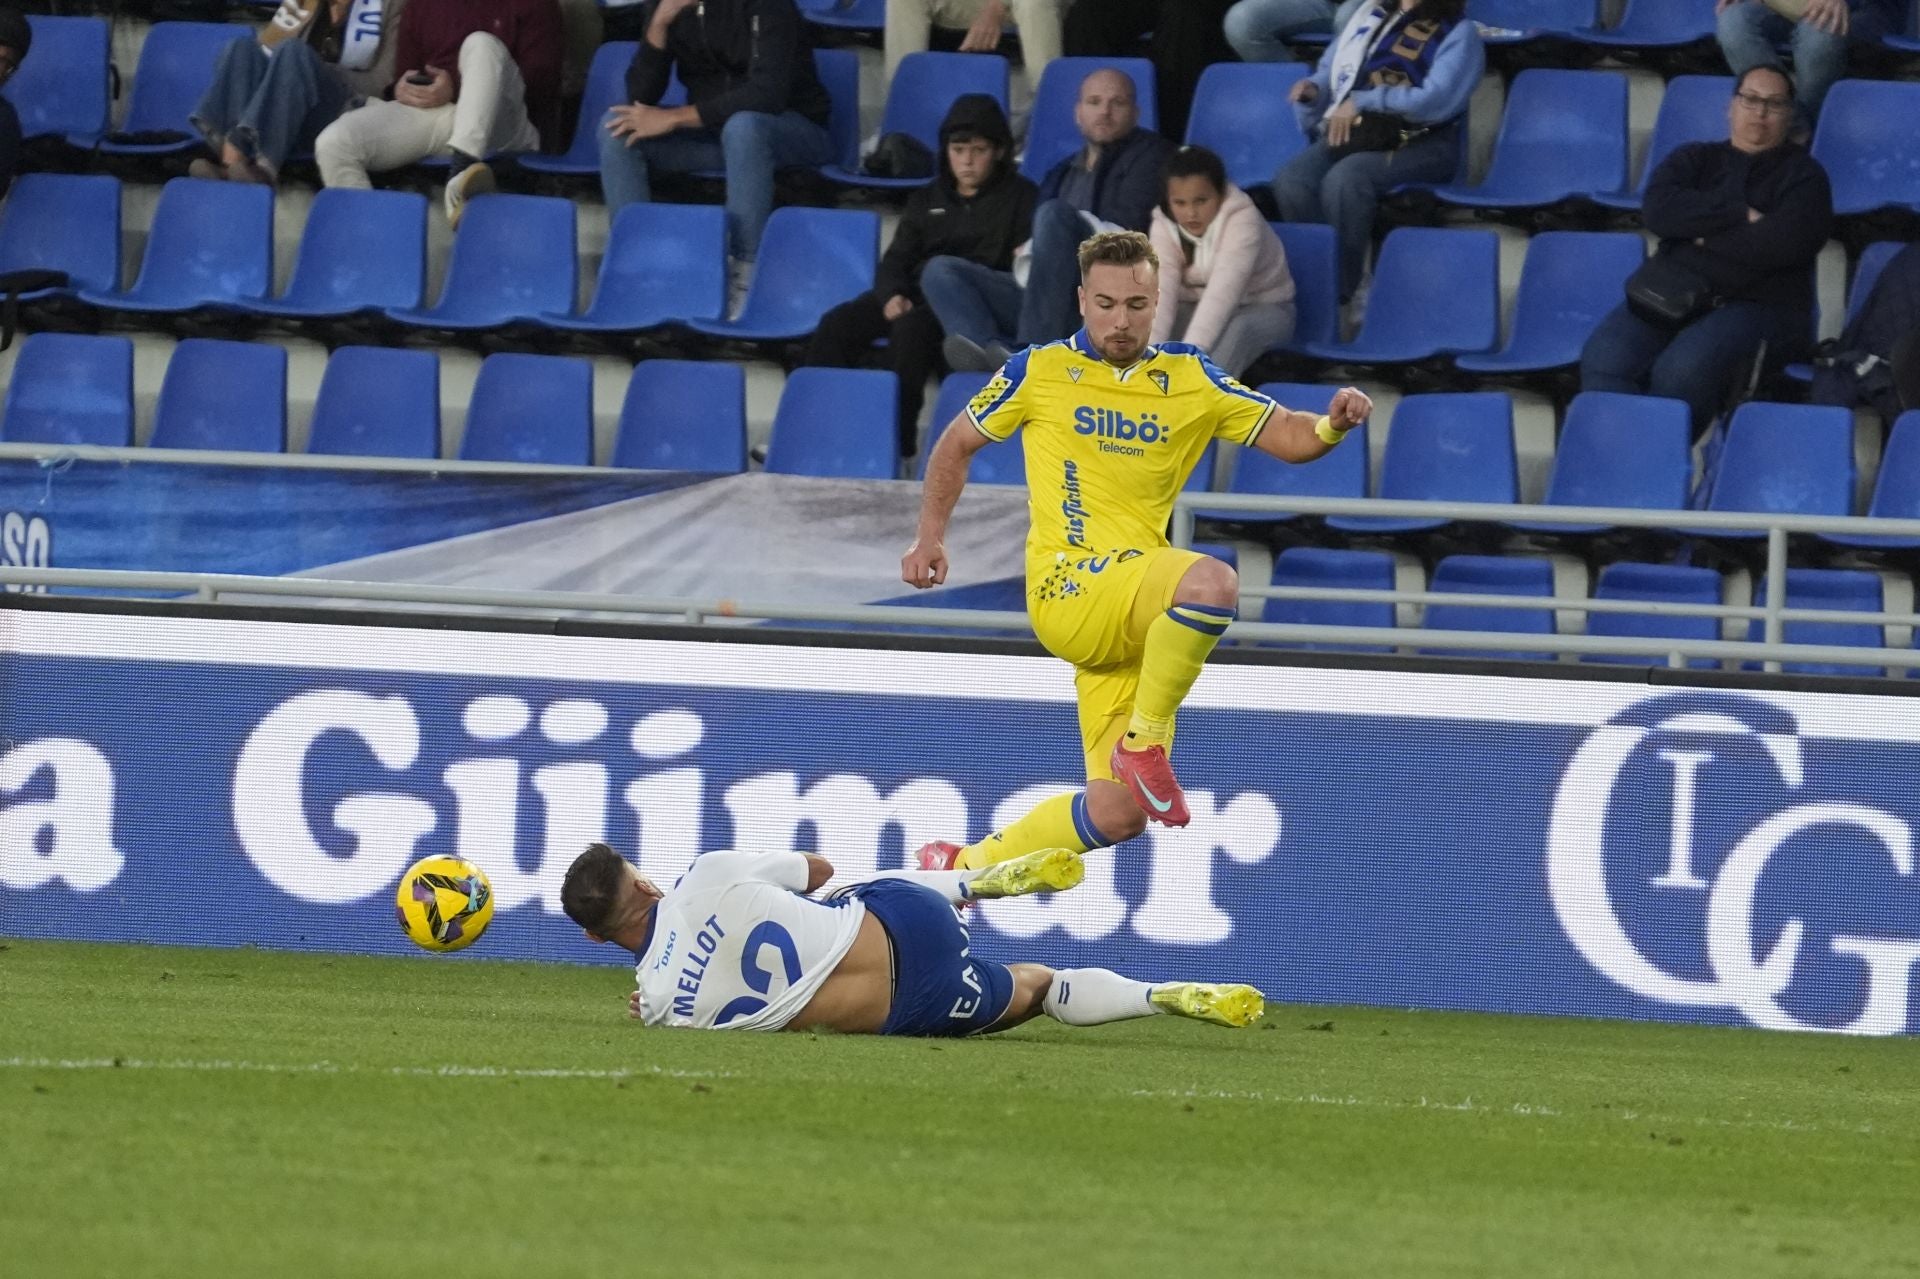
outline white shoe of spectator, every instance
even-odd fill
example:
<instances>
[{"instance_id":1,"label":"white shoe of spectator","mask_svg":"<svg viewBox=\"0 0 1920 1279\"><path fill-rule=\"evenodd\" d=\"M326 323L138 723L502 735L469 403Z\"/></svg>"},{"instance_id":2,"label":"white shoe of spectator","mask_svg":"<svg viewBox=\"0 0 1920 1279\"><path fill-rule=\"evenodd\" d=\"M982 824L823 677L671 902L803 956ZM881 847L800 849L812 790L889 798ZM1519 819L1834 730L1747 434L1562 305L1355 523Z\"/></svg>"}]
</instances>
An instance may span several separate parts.
<instances>
[{"instance_id":1,"label":"white shoe of spectator","mask_svg":"<svg viewBox=\"0 0 1920 1279\"><path fill-rule=\"evenodd\" d=\"M495 188L495 176L490 166L483 162L474 160L457 169L448 179L444 193L444 207L450 227L457 228L467 203L474 196L492 192ZM463 158L456 152L456 164Z\"/></svg>"}]
</instances>

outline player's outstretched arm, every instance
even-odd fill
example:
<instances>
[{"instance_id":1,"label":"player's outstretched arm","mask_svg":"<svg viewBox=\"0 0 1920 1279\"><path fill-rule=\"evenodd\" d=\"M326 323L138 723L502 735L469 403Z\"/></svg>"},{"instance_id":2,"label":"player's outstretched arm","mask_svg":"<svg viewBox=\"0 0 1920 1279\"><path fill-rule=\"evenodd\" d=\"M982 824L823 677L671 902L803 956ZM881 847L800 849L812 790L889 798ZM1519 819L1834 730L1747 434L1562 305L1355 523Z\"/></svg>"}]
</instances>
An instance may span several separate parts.
<instances>
[{"instance_id":1,"label":"player's outstretched arm","mask_svg":"<svg viewBox=\"0 0 1920 1279\"><path fill-rule=\"evenodd\" d=\"M941 584L947 579L948 567L943 541L954 508L965 483L972 456L991 441L962 412L945 428L929 457L923 484L923 501L915 540L902 557L902 579L917 590Z\"/></svg>"},{"instance_id":2,"label":"player's outstretched arm","mask_svg":"<svg viewBox=\"0 0 1920 1279\"><path fill-rule=\"evenodd\" d=\"M1373 408L1370 398L1355 388L1347 387L1336 392L1325 416L1282 409L1274 413L1256 440L1255 447L1285 462L1302 463L1317 459L1335 447L1349 430L1367 420Z\"/></svg>"},{"instance_id":3,"label":"player's outstretched arm","mask_svg":"<svg viewBox=\"0 0 1920 1279\"><path fill-rule=\"evenodd\" d=\"M834 868L827 859L816 854L803 854L806 860L808 869L807 884L804 892L810 894L816 891L828 882L834 874Z\"/></svg>"}]
</instances>

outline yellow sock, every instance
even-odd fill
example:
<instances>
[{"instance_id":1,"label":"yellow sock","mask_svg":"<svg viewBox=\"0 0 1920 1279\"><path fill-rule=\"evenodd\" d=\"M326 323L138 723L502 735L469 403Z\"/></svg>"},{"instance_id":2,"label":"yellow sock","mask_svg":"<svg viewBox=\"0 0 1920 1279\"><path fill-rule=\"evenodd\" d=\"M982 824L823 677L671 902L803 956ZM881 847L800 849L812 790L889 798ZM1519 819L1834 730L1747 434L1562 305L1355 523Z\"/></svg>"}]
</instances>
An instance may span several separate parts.
<instances>
[{"instance_id":1,"label":"yellow sock","mask_svg":"<svg viewBox=\"0 0 1920 1279\"><path fill-rule=\"evenodd\" d=\"M1150 623L1146 633L1138 686L1125 745L1129 750L1168 744L1175 714L1236 611L1212 606L1176 604Z\"/></svg>"},{"instance_id":2,"label":"yellow sock","mask_svg":"<svg viewBox=\"0 0 1920 1279\"><path fill-rule=\"evenodd\" d=\"M1026 815L1004 829L963 850L955 865L961 869L976 869L1045 849L1058 847L1083 852L1112 844L1093 825L1086 812L1086 796L1084 791L1045 800Z\"/></svg>"}]
</instances>

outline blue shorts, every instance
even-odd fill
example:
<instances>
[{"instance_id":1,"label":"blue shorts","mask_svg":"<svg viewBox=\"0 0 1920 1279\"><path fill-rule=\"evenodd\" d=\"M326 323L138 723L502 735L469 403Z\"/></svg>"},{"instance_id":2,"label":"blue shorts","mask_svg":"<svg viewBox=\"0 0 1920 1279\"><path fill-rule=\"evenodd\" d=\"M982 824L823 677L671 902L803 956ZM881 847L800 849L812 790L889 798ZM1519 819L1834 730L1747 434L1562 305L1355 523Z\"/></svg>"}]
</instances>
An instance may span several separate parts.
<instances>
[{"instance_id":1,"label":"blue shorts","mask_svg":"<svg viewBox=\"0 0 1920 1279\"><path fill-rule=\"evenodd\" d=\"M859 898L886 930L892 942L895 970L894 992L889 1016L880 1033L884 1035L962 1037L990 1028L1006 1011L1013 995L1013 977L1006 965L970 957L968 931L953 906L935 890L896 878L851 886L847 895Z\"/></svg>"}]
</instances>

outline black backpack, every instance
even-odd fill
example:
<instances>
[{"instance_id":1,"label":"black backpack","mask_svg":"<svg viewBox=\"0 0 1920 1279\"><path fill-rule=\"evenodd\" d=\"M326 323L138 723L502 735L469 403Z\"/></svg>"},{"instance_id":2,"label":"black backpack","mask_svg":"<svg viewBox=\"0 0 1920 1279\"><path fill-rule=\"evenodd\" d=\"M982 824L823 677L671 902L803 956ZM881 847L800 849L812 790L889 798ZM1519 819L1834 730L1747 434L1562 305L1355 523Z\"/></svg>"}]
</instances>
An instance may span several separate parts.
<instances>
[{"instance_id":1,"label":"black backpack","mask_svg":"<svg viewBox=\"0 0 1920 1279\"><path fill-rule=\"evenodd\" d=\"M1849 322L1839 338L1823 343L1816 360L1809 402L1849 408L1864 403L1890 424L1908 404L1903 404L1892 363L1896 347L1906 337L1920 331L1920 245L1910 244L1888 261L1859 313Z\"/></svg>"}]
</instances>

